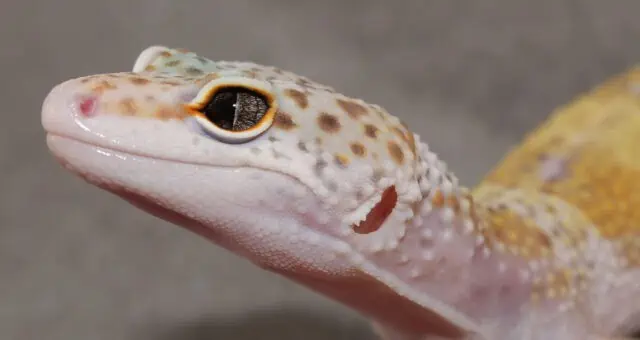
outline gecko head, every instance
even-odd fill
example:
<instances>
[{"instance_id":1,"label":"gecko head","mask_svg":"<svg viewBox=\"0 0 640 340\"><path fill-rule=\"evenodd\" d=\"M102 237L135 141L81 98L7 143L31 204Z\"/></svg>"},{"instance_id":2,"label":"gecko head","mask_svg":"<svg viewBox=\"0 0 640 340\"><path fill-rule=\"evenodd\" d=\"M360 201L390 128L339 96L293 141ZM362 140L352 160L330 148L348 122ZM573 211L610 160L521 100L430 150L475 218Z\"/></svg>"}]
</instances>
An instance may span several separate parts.
<instances>
[{"instance_id":1,"label":"gecko head","mask_svg":"<svg viewBox=\"0 0 640 340\"><path fill-rule=\"evenodd\" d=\"M287 71L248 62L214 62L187 51L155 46L143 51L136 60L132 72L95 75L69 80L55 87L44 101L42 118L52 152L66 165L83 177L107 189L143 197L172 211L196 205L204 211L190 212L193 216L207 216L208 222L225 223L255 218L255 231L299 226L301 235L305 231L344 240L348 236L366 235L379 230L385 220L397 210L397 214L408 213L395 208L416 200L416 141L404 124L378 106L340 94L333 89ZM270 226L260 223L270 216ZM282 234L296 234L283 229ZM236 216L225 216L232 211Z\"/></svg>"},{"instance_id":2,"label":"gecko head","mask_svg":"<svg viewBox=\"0 0 640 340\"><path fill-rule=\"evenodd\" d=\"M397 247L421 195L417 176L424 171L416 151L421 145L402 122L378 106L338 93L333 89L287 71L248 62L212 61L187 51L155 46L144 50L136 60L132 72L95 75L69 80L55 87L44 101L42 117L49 147L58 160L70 170L90 182L122 197L140 208L197 232L264 267L314 285L330 278L332 284L316 289L335 291L358 280L370 282L371 267L366 267L369 256L379 251ZM351 290L347 300L359 297Z\"/></svg>"}]
</instances>

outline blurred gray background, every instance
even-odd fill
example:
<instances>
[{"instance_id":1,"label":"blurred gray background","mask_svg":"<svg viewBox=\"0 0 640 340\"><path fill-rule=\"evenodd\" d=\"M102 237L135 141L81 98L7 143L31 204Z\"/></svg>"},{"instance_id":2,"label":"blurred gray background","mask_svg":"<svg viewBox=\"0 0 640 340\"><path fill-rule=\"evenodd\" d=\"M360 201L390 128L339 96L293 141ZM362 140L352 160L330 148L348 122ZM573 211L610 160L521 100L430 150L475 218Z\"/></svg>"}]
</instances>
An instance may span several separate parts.
<instances>
[{"instance_id":1,"label":"blurred gray background","mask_svg":"<svg viewBox=\"0 0 640 340\"><path fill-rule=\"evenodd\" d=\"M190 233L148 215L64 172L48 154L40 121L40 106L49 88L68 78L94 73L130 70L139 51L151 44L188 48L211 58L251 60L291 70L383 106L406 121L432 145L468 185L473 185L524 133L546 118L552 109L640 61L640 1L560 0L409 1L337 0L309 1L286 0L254 1L120 0L100 1L62 0L4 0L0 14L0 68L2 72L0 161L0 339L106 339L165 340L251 339L372 339L366 321L340 305L274 275L262 271Z\"/></svg>"}]
</instances>

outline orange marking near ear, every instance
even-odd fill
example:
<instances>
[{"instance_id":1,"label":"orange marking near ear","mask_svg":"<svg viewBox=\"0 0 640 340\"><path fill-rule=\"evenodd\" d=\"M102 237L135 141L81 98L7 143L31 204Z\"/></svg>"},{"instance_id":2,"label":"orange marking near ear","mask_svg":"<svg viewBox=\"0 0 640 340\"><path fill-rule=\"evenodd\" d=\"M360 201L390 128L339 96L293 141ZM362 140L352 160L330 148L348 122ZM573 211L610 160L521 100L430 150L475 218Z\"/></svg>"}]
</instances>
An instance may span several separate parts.
<instances>
[{"instance_id":1,"label":"orange marking near ear","mask_svg":"<svg viewBox=\"0 0 640 340\"><path fill-rule=\"evenodd\" d=\"M367 215L364 221L361 222L352 226L354 231L359 234L368 234L377 231L394 209L397 203L397 193L394 186L389 186L382 194L381 200L375 205Z\"/></svg>"}]
</instances>

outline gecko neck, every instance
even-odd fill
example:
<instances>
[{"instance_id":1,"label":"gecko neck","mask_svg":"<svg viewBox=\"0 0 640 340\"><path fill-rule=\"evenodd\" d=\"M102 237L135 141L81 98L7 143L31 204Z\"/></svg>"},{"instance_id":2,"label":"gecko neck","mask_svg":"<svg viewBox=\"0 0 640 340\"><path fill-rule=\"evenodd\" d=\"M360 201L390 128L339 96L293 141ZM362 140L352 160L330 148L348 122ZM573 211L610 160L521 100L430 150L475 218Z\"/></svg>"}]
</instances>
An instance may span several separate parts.
<instances>
[{"instance_id":1,"label":"gecko neck","mask_svg":"<svg viewBox=\"0 0 640 340\"><path fill-rule=\"evenodd\" d=\"M476 242L480 226L476 211L477 207L467 187L460 185L459 180L454 173L449 170L445 162L440 159L434 152L430 151L427 144L418 141L417 149L419 156L417 183L422 197L415 206L413 218L409 222L409 228L420 232L419 236L422 241L423 248L427 248L432 243L445 243L455 238L472 236ZM431 260L428 252L425 260Z\"/></svg>"},{"instance_id":2,"label":"gecko neck","mask_svg":"<svg viewBox=\"0 0 640 340\"><path fill-rule=\"evenodd\" d=\"M484 334L487 330L477 328L482 324L491 324L497 329L522 318L522 306L529 302L532 286L528 265L525 259L510 253L501 251L495 245L500 243L499 235L488 216L488 207L475 202L469 189L459 184L458 179L425 143L418 143L419 164L417 170L417 181L422 197L414 204L413 215L405 224L403 236L395 249L369 258L383 271L389 273L400 282L395 291L462 330Z\"/></svg>"},{"instance_id":3,"label":"gecko neck","mask_svg":"<svg viewBox=\"0 0 640 340\"><path fill-rule=\"evenodd\" d=\"M494 332L524 317L522 307L530 301L532 281L527 261L519 256L499 250L500 237L488 216L488 207L475 202L469 189L461 185L458 179L425 143L418 143L417 148L419 159L417 170L417 181L421 195L414 205L412 217L405 223L403 235L395 249L370 256L370 260L383 272L390 273L400 284L394 286L401 297L406 297L423 308L423 322L440 319L466 332L477 333ZM486 324L492 324L492 330L478 328ZM382 282L397 282L381 277ZM410 334L423 334L411 329Z\"/></svg>"},{"instance_id":4,"label":"gecko neck","mask_svg":"<svg viewBox=\"0 0 640 340\"><path fill-rule=\"evenodd\" d=\"M411 293L406 295L417 301L434 299L461 312L466 312L462 306L470 288L470 275L474 270L474 266L486 252L480 220L477 213L477 206L468 188L461 185L458 178L436 154L430 150L427 144L422 142L416 137L417 151L419 158L417 169L417 182L421 193L420 198L414 205L412 218L406 222L404 235L395 254L390 253L377 263L390 272L410 288Z\"/></svg>"},{"instance_id":5,"label":"gecko neck","mask_svg":"<svg viewBox=\"0 0 640 340\"><path fill-rule=\"evenodd\" d=\"M427 145L417 141L418 161L416 165L416 176L413 185L420 193L410 206L411 213L409 219L396 219L392 216L380 229L372 234L370 244L360 244L359 250L364 256L368 264L360 275L356 275L346 284L323 283L318 280L308 281L304 277L299 280L369 315L378 323L409 334L432 335L455 337L475 329L475 322L457 308L469 286L468 274L474 257L478 250L477 246L479 233L472 199L467 189L459 184L458 179L434 153L429 151Z\"/></svg>"}]
</instances>

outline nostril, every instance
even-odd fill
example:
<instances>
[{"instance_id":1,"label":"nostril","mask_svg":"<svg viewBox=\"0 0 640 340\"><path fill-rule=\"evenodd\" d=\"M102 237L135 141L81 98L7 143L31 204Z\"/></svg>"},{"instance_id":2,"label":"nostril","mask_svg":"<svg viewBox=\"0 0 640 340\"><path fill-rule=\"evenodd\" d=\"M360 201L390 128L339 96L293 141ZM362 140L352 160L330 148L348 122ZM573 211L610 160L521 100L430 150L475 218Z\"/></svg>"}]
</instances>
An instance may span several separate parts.
<instances>
[{"instance_id":1,"label":"nostril","mask_svg":"<svg viewBox=\"0 0 640 340\"><path fill-rule=\"evenodd\" d=\"M51 133L67 135L71 134L86 117L93 117L100 113L101 96L86 91L82 89L82 83L75 78L57 85L50 90L43 102L41 110L41 122L47 133Z\"/></svg>"},{"instance_id":2,"label":"nostril","mask_svg":"<svg viewBox=\"0 0 640 340\"><path fill-rule=\"evenodd\" d=\"M98 98L94 95L77 95L74 99L74 106L77 107L79 113L84 117L91 117L95 116L97 107Z\"/></svg>"}]
</instances>

